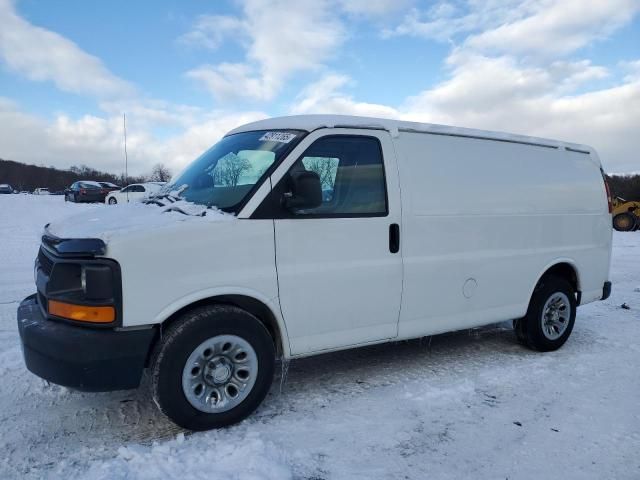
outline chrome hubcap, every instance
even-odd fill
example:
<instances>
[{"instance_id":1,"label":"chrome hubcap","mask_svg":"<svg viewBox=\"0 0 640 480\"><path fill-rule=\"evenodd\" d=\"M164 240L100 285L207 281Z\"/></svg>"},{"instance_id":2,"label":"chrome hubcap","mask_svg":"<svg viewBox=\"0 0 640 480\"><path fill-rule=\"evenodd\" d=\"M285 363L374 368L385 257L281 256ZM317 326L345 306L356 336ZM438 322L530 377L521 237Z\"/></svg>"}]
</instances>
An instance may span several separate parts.
<instances>
[{"instance_id":1,"label":"chrome hubcap","mask_svg":"<svg viewBox=\"0 0 640 480\"><path fill-rule=\"evenodd\" d=\"M564 293L557 292L550 296L543 307L542 322L543 332L546 338L550 340L556 340L564 333L569 323L571 311L571 305L568 298Z\"/></svg>"},{"instance_id":2,"label":"chrome hubcap","mask_svg":"<svg viewBox=\"0 0 640 480\"><path fill-rule=\"evenodd\" d=\"M256 381L258 370L258 364L256 352L250 344L242 338L234 335L219 335L206 340L193 351L187 360L183 369L182 380L183 391L186 398L193 407L200 411L208 413L218 413L230 410L241 403L249 395Z\"/></svg>"}]
</instances>

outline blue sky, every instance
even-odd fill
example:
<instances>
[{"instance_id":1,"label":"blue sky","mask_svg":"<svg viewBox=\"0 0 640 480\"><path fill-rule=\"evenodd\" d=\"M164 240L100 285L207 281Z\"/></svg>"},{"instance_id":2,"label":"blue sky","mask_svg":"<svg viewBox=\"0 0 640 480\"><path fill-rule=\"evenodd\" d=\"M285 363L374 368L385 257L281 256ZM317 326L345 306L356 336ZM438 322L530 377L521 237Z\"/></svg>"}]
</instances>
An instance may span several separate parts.
<instances>
[{"instance_id":1,"label":"blue sky","mask_svg":"<svg viewBox=\"0 0 640 480\"><path fill-rule=\"evenodd\" d=\"M0 158L63 167L82 163L119 173L122 163L122 112L127 112L132 173L145 173L157 161L178 169L236 125L267 116L306 113L339 113L390 117L536 135L590 144L599 151L606 169L615 172L640 171L638 130L640 126L640 0L459 0L427 2L408 0L312 0L182 1L124 2L0 0Z\"/></svg>"}]
</instances>

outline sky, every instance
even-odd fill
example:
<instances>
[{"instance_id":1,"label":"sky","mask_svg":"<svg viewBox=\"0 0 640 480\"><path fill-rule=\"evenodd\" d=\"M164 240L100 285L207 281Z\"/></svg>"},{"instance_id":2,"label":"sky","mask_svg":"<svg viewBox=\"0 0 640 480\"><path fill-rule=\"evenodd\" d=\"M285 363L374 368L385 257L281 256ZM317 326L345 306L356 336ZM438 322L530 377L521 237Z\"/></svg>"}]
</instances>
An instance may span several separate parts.
<instances>
[{"instance_id":1,"label":"sky","mask_svg":"<svg viewBox=\"0 0 640 480\"><path fill-rule=\"evenodd\" d=\"M334 113L373 116L511 132L588 144L597 149L607 173L640 172L640 0L455 0L430 2L413 0L262 0L231 1L177 0L87 2L83 0L0 0L0 158L61 168L82 164L119 174L124 170L123 112L127 119L127 145L130 175L147 173L159 161L177 172L235 126L265 117L309 113Z\"/></svg>"}]
</instances>

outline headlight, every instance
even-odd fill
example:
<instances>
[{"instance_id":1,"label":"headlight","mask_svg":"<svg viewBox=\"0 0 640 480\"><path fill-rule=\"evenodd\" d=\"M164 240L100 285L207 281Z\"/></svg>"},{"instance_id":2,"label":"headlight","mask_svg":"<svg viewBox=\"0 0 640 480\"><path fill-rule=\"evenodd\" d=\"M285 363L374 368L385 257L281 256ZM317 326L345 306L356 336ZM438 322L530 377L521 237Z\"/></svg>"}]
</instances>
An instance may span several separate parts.
<instances>
[{"instance_id":1,"label":"headlight","mask_svg":"<svg viewBox=\"0 0 640 480\"><path fill-rule=\"evenodd\" d=\"M47 313L53 316L82 322L99 323L113 323L118 318L119 306L121 302L119 267L116 262L100 259L80 260L66 259L56 260L46 285Z\"/></svg>"}]
</instances>

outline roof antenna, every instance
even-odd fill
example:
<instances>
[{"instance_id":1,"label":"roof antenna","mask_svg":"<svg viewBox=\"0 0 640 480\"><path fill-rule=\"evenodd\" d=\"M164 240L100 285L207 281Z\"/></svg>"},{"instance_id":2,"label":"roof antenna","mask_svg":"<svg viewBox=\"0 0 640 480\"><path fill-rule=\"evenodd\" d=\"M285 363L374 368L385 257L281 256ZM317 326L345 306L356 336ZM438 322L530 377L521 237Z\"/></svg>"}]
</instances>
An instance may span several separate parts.
<instances>
[{"instance_id":1,"label":"roof antenna","mask_svg":"<svg viewBox=\"0 0 640 480\"><path fill-rule=\"evenodd\" d=\"M126 130L126 115L127 114L123 113L123 124L124 144L125 166L125 176L124 180L125 186L122 188L126 188L128 183L128 162L127 147L126 143L127 139ZM127 196L127 203L129 202L128 193L128 188L126 192Z\"/></svg>"}]
</instances>

